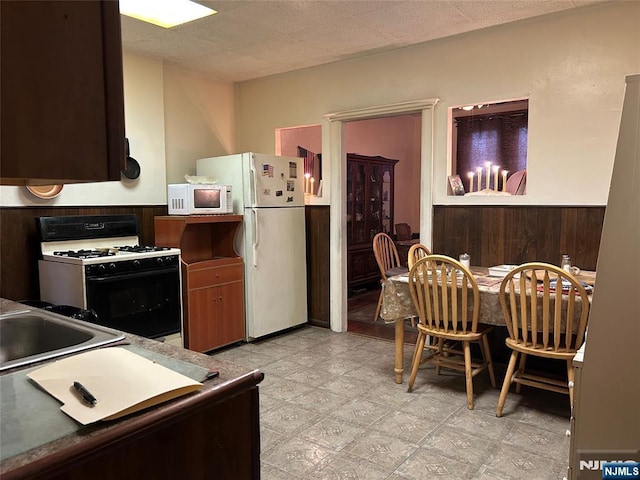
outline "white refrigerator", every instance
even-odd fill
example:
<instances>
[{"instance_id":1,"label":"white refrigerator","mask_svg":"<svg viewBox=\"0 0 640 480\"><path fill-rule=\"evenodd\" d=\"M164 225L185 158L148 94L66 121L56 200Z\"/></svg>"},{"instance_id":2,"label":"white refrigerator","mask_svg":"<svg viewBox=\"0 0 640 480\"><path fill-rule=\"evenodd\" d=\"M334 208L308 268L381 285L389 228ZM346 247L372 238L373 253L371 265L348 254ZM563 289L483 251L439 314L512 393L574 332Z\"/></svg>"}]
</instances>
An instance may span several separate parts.
<instances>
[{"instance_id":1,"label":"white refrigerator","mask_svg":"<svg viewBox=\"0 0 640 480\"><path fill-rule=\"evenodd\" d=\"M251 341L307 322L307 288L304 193L304 164L301 158L249 153L237 154L196 160L196 175L212 177L219 183L232 186L234 213L243 215L243 223L235 239L236 250L243 257L244 267L246 340Z\"/></svg>"}]
</instances>

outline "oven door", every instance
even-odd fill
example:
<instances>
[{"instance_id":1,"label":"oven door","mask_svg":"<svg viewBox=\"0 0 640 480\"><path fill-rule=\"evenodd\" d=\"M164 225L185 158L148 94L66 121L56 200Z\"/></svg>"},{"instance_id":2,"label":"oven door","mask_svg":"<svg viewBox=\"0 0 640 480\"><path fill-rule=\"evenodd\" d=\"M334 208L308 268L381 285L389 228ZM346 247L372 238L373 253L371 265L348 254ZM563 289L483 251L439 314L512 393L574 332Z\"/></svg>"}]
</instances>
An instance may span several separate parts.
<instances>
[{"instance_id":1,"label":"oven door","mask_svg":"<svg viewBox=\"0 0 640 480\"><path fill-rule=\"evenodd\" d=\"M149 338L155 338L180 332L181 322L180 275L178 266L139 272L104 276L86 277L87 309L93 309L97 314L99 324L126 332Z\"/></svg>"}]
</instances>

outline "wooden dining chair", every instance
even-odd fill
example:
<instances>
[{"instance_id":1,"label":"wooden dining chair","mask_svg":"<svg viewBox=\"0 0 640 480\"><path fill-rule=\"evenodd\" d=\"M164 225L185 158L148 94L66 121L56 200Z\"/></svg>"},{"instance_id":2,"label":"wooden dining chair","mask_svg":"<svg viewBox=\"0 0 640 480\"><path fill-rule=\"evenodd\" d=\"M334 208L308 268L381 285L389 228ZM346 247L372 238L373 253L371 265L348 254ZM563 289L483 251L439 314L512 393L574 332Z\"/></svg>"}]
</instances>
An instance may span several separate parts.
<instances>
[{"instance_id":1,"label":"wooden dining chair","mask_svg":"<svg viewBox=\"0 0 640 480\"><path fill-rule=\"evenodd\" d=\"M554 265L536 262L522 264L507 274L501 283L499 296L509 336L505 341L506 345L512 352L498 402L496 416L501 416L508 392L511 384L516 383L516 392L520 390L521 384L567 394L573 406L573 381L574 377L573 358L584 339L590 305L588 295L585 289L573 275ZM564 361L567 369L567 381L530 374L525 371L527 357L531 355ZM562 285L561 295L556 290L556 284Z\"/></svg>"},{"instance_id":2,"label":"wooden dining chair","mask_svg":"<svg viewBox=\"0 0 640 480\"><path fill-rule=\"evenodd\" d=\"M408 272L407 268L401 265L397 249L393 239L387 234L381 232L376 234L373 240L373 248L374 254L381 276L381 285L390 276ZM378 320L381 310L383 298L383 291L381 290L375 314L374 322Z\"/></svg>"},{"instance_id":3,"label":"wooden dining chair","mask_svg":"<svg viewBox=\"0 0 640 480\"><path fill-rule=\"evenodd\" d=\"M417 261L422 258L426 256L431 254L430 250L424 245L420 243L418 243L411 246L408 253L407 264L409 271Z\"/></svg>"},{"instance_id":4,"label":"wooden dining chair","mask_svg":"<svg viewBox=\"0 0 640 480\"><path fill-rule=\"evenodd\" d=\"M406 223L399 223L395 225L396 237L398 241L405 241L412 240L412 231L410 226Z\"/></svg>"},{"instance_id":5,"label":"wooden dining chair","mask_svg":"<svg viewBox=\"0 0 640 480\"><path fill-rule=\"evenodd\" d=\"M463 371L466 379L467 405L469 409L473 409L473 377L484 370L488 370L491 384L495 388L495 376L486 334L493 328L479 323L480 298L478 286L471 272L456 260L445 255L428 255L415 263L409 273L409 289L416 310L419 316L418 333L407 391L412 391L420 365L426 362L435 363L437 375L441 367ZM482 358L481 362L471 360L470 342L478 342ZM461 342L462 351L446 346L445 342ZM434 345L425 345L428 336L437 340Z\"/></svg>"}]
</instances>

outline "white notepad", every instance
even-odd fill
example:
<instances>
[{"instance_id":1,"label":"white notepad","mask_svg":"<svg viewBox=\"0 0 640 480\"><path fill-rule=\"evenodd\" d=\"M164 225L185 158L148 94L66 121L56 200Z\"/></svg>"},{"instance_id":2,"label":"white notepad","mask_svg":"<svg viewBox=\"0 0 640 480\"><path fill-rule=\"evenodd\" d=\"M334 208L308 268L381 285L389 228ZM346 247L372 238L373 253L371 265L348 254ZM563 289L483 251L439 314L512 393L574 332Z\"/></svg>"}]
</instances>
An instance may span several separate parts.
<instances>
[{"instance_id":1,"label":"white notepad","mask_svg":"<svg viewBox=\"0 0 640 480\"><path fill-rule=\"evenodd\" d=\"M197 390L202 384L130 351L116 347L111 347L82 353L54 362L32 372L27 375L51 395L63 403L60 410L84 425L101 420L112 420L161 403ZM73 387L74 382L79 382L97 399L97 403L91 407Z\"/></svg>"}]
</instances>

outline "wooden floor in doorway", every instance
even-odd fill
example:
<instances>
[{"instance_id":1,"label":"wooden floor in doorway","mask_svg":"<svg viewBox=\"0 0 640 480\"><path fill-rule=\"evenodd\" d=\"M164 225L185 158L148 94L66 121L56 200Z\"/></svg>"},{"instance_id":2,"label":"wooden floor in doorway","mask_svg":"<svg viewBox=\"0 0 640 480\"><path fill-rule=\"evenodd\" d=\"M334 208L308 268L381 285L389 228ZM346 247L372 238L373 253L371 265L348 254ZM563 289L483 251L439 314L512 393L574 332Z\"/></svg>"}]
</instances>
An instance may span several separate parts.
<instances>
[{"instance_id":1,"label":"wooden floor in doorway","mask_svg":"<svg viewBox=\"0 0 640 480\"><path fill-rule=\"evenodd\" d=\"M395 324L387 324L380 318L374 321L375 312L380 292L380 288L371 288L349 293L348 300L348 332L376 338L379 338L393 341L395 336ZM405 326L405 343L415 344L416 338L416 330L407 322Z\"/></svg>"}]
</instances>

